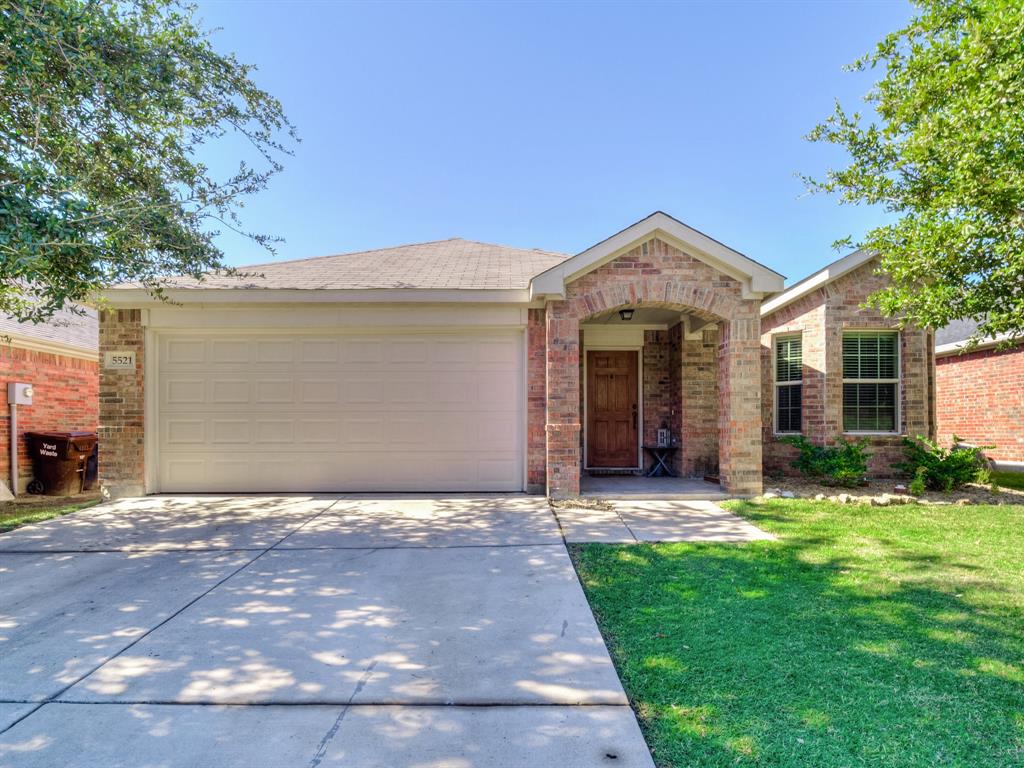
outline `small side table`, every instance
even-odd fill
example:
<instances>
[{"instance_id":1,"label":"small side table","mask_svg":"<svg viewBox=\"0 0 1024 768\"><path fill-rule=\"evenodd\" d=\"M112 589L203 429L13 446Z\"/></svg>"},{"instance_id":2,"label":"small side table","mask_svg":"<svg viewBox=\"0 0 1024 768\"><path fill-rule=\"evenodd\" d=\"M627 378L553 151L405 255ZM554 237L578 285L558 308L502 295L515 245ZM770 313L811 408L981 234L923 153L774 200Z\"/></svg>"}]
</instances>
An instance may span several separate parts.
<instances>
[{"instance_id":1,"label":"small side table","mask_svg":"<svg viewBox=\"0 0 1024 768\"><path fill-rule=\"evenodd\" d=\"M643 445L644 450L648 452L652 458L654 462L650 468L646 471L645 476L650 477L677 477L670 467L672 458L678 450L678 446L669 446Z\"/></svg>"}]
</instances>

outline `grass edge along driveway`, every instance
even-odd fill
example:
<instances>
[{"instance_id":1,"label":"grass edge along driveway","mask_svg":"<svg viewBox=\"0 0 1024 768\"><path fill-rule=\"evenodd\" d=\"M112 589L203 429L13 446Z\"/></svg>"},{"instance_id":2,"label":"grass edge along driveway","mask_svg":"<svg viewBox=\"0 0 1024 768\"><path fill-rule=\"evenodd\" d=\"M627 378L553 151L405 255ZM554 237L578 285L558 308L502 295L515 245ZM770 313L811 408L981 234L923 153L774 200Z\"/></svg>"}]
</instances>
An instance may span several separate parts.
<instances>
[{"instance_id":1,"label":"grass edge along driveway","mask_svg":"<svg viewBox=\"0 0 1024 768\"><path fill-rule=\"evenodd\" d=\"M589 599L659 767L722 766L957 766L991 768L1024 765L1024 506L871 507L796 500L729 502L730 509L780 537L779 541L742 544L574 545L572 554Z\"/></svg>"}]
</instances>

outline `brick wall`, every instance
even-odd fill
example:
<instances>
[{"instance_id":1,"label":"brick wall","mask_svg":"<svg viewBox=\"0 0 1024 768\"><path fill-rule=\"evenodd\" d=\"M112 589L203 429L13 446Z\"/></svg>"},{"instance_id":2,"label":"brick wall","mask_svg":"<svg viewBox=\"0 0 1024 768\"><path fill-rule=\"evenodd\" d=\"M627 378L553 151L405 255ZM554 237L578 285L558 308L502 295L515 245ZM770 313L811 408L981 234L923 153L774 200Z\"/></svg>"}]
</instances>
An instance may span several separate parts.
<instances>
[{"instance_id":1,"label":"brick wall","mask_svg":"<svg viewBox=\"0 0 1024 768\"><path fill-rule=\"evenodd\" d=\"M99 468L101 485L113 496L144 494L144 329L142 323L142 310L107 310L100 315L100 352L111 351L136 351L136 366L134 371L101 370L99 393L99 430L101 450Z\"/></svg>"},{"instance_id":2,"label":"brick wall","mask_svg":"<svg viewBox=\"0 0 1024 768\"><path fill-rule=\"evenodd\" d=\"M995 445L994 449L986 452L989 457L1000 461L1024 462L1024 343L1010 350L989 349L941 357L936 360L936 404L938 441L945 445L950 444L954 435L967 442L979 445Z\"/></svg>"},{"instance_id":3,"label":"brick wall","mask_svg":"<svg viewBox=\"0 0 1024 768\"><path fill-rule=\"evenodd\" d=\"M684 476L702 476L706 474L717 474L719 470L719 458L718 329L706 329L700 332L700 339L684 339L681 376L682 382L681 448L678 458L678 471Z\"/></svg>"},{"instance_id":4,"label":"brick wall","mask_svg":"<svg viewBox=\"0 0 1024 768\"><path fill-rule=\"evenodd\" d=\"M657 445L658 430L663 427L670 428L674 410L673 403L678 401L678 388L673 393L672 378L669 367L670 350L668 331L648 330L644 332L644 341L642 366L643 376L643 427L642 444ZM645 469L651 466L652 459L644 452L643 459Z\"/></svg>"},{"instance_id":5,"label":"brick wall","mask_svg":"<svg viewBox=\"0 0 1024 768\"><path fill-rule=\"evenodd\" d=\"M844 330L897 329L897 319L883 317L877 310L863 306L869 295L883 287L887 278L874 274L875 262L870 262L762 319L761 353L762 357L762 406L765 471L794 472L790 464L796 450L779 443L774 434L773 411L774 398L772 340L777 335L799 332L803 340L803 434L818 444L833 442L842 432L842 335ZM875 476L891 476L895 473L891 465L904 457L902 435L934 435L932 393L933 333L913 328L905 328L900 333L900 416L899 435L866 435L870 451L869 470Z\"/></svg>"},{"instance_id":6,"label":"brick wall","mask_svg":"<svg viewBox=\"0 0 1024 768\"><path fill-rule=\"evenodd\" d=\"M32 383L34 390L33 405L18 407L18 432L22 436L29 431L43 431L96 430L98 425L98 361L24 349L8 345L0 345L0 391L6 404L6 389L9 382ZM0 471L5 483L10 483L10 411L6 406L0 414ZM23 492L32 475L32 467L26 439L19 439L19 492Z\"/></svg>"},{"instance_id":7,"label":"brick wall","mask_svg":"<svg viewBox=\"0 0 1024 768\"><path fill-rule=\"evenodd\" d=\"M545 336L545 310L531 308L528 312L527 342L527 491L531 493L543 493L546 479L546 436L545 427L547 394Z\"/></svg>"}]
</instances>

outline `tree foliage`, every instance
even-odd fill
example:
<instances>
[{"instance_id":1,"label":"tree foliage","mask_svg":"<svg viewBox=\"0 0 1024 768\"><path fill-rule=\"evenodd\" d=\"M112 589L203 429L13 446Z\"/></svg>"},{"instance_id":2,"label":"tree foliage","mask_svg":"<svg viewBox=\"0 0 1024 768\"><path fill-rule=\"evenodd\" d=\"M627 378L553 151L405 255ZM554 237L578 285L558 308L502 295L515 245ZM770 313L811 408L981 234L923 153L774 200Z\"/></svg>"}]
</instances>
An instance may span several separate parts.
<instances>
[{"instance_id":1,"label":"tree foliage","mask_svg":"<svg viewBox=\"0 0 1024 768\"><path fill-rule=\"evenodd\" d=\"M831 118L814 129L809 139L843 146L851 158L848 167L829 171L823 181L806 180L812 190L836 193L842 202L876 204L896 216L893 223L872 229L858 245L880 253L880 268L891 277L891 284L870 299L881 311L922 327L942 327L955 318L970 318L980 321L977 337L1024 335L1024 5L1018 0L917 0L917 15L907 26L885 37L873 52L850 65L856 71L883 70L883 74L865 99L875 113L868 119L837 104Z\"/></svg>"},{"instance_id":2,"label":"tree foliage","mask_svg":"<svg viewBox=\"0 0 1024 768\"><path fill-rule=\"evenodd\" d=\"M230 227L272 250L273 237L244 231L238 214L245 197L264 188L296 136L278 101L255 85L251 78L253 68L215 50L195 17L195 8L172 0L0 0L0 310L24 320L40 321L70 302L88 301L100 287L131 280L159 294L162 274L200 274L223 268L222 254L213 241L220 227ZM241 159L235 169L217 173L196 158L202 146L233 134L244 138L252 163Z\"/></svg>"}]
</instances>

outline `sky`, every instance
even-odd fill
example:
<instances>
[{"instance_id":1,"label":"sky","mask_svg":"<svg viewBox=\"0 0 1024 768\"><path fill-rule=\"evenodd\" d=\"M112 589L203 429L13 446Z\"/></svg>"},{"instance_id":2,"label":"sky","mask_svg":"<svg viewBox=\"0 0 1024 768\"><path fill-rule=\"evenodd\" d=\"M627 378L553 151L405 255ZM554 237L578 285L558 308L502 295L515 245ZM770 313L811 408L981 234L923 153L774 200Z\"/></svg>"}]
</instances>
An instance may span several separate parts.
<instances>
[{"instance_id":1,"label":"sky","mask_svg":"<svg viewBox=\"0 0 1024 768\"><path fill-rule=\"evenodd\" d=\"M302 139L266 191L248 200L242 214L246 227L285 238L275 258L236 234L217 239L230 265L245 265L456 237L575 254L658 209L795 280L839 257L831 243L848 235L856 238L885 219L883 212L806 194L798 173L820 177L827 168L845 163L841 149L808 142L804 136L841 101L848 109L862 108L862 98L879 73L848 73L842 68L910 18L912 8L906 2L585 3L499 2L240 2L199 0L199 12L216 48L257 66L254 80L280 100ZM237 161L239 146L231 141L206 149L213 168Z\"/></svg>"}]
</instances>

